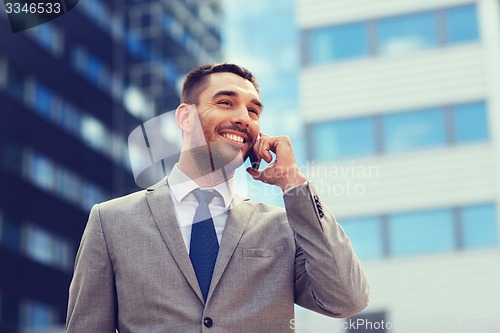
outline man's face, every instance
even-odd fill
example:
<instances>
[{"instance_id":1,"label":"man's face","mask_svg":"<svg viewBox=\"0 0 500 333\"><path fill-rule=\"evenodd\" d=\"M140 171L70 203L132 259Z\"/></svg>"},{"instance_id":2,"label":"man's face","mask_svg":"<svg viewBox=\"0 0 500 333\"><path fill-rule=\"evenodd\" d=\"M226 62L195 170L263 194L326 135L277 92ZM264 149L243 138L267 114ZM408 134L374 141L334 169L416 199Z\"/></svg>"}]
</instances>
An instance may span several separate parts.
<instances>
[{"instance_id":1,"label":"man's face","mask_svg":"<svg viewBox=\"0 0 500 333\"><path fill-rule=\"evenodd\" d=\"M248 156L258 136L260 129L259 120L263 107L257 91L251 82L233 73L215 73L209 75L207 87L200 93L197 109L204 136L212 155L217 154L224 160L232 160L240 151L244 160Z\"/></svg>"}]
</instances>

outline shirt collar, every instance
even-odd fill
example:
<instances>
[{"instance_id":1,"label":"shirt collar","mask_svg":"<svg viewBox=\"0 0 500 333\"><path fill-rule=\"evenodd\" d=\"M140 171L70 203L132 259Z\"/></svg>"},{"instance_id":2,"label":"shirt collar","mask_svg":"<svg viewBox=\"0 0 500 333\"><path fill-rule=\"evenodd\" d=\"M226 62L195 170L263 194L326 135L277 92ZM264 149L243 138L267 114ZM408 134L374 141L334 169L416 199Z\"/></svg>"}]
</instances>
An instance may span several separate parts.
<instances>
[{"instance_id":1,"label":"shirt collar","mask_svg":"<svg viewBox=\"0 0 500 333\"><path fill-rule=\"evenodd\" d=\"M168 183L170 187L172 193L177 201L180 202L190 193L194 190L200 187L196 182L179 169L178 165L175 164L168 178ZM235 180L233 175L233 177L224 182L223 182L212 187L214 189L222 196L224 203L224 208L228 209L235 195ZM214 172L221 173L221 179L222 177L222 170L218 170Z\"/></svg>"}]
</instances>

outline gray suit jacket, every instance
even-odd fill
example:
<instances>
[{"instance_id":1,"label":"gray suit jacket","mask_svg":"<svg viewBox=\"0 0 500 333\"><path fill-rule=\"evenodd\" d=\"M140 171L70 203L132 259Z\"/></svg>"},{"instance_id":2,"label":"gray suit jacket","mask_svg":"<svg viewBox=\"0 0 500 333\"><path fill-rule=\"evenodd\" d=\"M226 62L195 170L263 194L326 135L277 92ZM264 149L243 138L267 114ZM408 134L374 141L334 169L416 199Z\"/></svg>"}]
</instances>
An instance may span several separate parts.
<instances>
[{"instance_id":1,"label":"gray suit jacket","mask_svg":"<svg viewBox=\"0 0 500 333\"><path fill-rule=\"evenodd\" d=\"M163 180L149 189L93 206L77 255L73 280L71 284L67 322L67 333L113 333L117 328L120 333L164 333L169 332L190 333L201 332L262 333L293 332L294 302L301 306L331 317L346 317L357 313L367 305L369 286L364 272L351 246L350 241L326 207L322 206L313 185L308 183L293 189L284 196L285 210L260 203L243 201L231 209L223 235L206 305L203 298L177 223L167 181Z\"/></svg>"}]
</instances>

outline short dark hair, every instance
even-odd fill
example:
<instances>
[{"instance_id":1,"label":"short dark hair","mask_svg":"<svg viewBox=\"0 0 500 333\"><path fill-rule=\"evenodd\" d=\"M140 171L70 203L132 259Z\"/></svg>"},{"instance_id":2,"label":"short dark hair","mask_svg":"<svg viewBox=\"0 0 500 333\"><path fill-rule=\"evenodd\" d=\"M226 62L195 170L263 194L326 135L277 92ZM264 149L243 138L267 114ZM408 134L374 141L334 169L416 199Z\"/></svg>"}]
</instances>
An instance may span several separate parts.
<instances>
[{"instance_id":1,"label":"short dark hair","mask_svg":"<svg viewBox=\"0 0 500 333\"><path fill-rule=\"evenodd\" d=\"M217 63L215 64L205 64L194 69L187 74L182 84L181 97L181 102L189 104L198 104L200 94L206 87L207 79L210 74L227 72L235 74L249 81L254 85L255 89L259 92L258 85L255 78L251 72L245 68L235 64L227 63Z\"/></svg>"}]
</instances>

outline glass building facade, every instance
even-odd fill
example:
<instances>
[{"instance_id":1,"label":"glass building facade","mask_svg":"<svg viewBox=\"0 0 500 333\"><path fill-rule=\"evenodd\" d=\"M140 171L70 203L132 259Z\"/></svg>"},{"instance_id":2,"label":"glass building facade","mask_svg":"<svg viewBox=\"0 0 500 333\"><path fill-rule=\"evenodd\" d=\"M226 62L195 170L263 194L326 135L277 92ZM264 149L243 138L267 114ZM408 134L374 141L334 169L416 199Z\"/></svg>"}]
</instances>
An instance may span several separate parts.
<instances>
[{"instance_id":1,"label":"glass building facade","mask_svg":"<svg viewBox=\"0 0 500 333\"><path fill-rule=\"evenodd\" d=\"M0 167L0 183L3 190L0 196L0 261L3 267L0 277L0 333L15 333L50 327L64 327L69 284L72 276L74 259L90 209L96 203L137 190L132 173L128 153L127 138L131 131L148 119L173 109L178 105L179 81L185 73L198 64L220 60L220 5L218 1L195 2L191 1L147 2L125 1L120 3L97 0L86 0L64 15L50 22L16 33L12 33L6 15L0 15Z\"/></svg>"}]
</instances>

